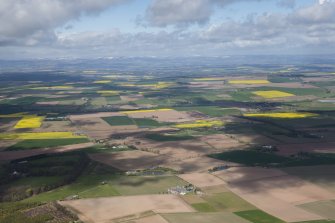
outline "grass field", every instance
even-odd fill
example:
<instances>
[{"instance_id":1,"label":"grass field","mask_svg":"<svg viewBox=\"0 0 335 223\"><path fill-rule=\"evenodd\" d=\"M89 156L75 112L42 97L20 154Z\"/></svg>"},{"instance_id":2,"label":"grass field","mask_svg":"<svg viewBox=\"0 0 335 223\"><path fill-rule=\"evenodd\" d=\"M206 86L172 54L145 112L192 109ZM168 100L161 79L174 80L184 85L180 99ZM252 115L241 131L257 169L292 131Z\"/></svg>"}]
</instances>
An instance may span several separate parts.
<instances>
[{"instance_id":1,"label":"grass field","mask_svg":"<svg viewBox=\"0 0 335 223\"><path fill-rule=\"evenodd\" d=\"M21 141L10 147L6 149L11 151L18 150L34 149L51 147L62 146L76 144L89 142L90 141L86 138L69 138L67 139L39 139L25 140Z\"/></svg>"},{"instance_id":2,"label":"grass field","mask_svg":"<svg viewBox=\"0 0 335 223\"><path fill-rule=\"evenodd\" d=\"M147 118L135 118L137 119L133 119L133 120L138 127L156 127L165 126L168 124L164 123L161 123L155 120Z\"/></svg>"},{"instance_id":3,"label":"grass field","mask_svg":"<svg viewBox=\"0 0 335 223\"><path fill-rule=\"evenodd\" d=\"M6 186L12 187L16 187L24 185L25 186L32 188L43 186L52 185L57 183L62 180L62 177L60 176L42 176L38 177L30 177L22 178L13 182Z\"/></svg>"},{"instance_id":4,"label":"grass field","mask_svg":"<svg viewBox=\"0 0 335 223\"><path fill-rule=\"evenodd\" d=\"M310 212L315 213L319 215L328 219L334 219L335 221L335 201L330 200L326 201L320 201L309 203L304 204L298 206Z\"/></svg>"},{"instance_id":5,"label":"grass field","mask_svg":"<svg viewBox=\"0 0 335 223\"><path fill-rule=\"evenodd\" d=\"M234 162L250 166L267 165L271 163L280 163L285 162L289 159L288 158L280 156L273 154L265 153L261 153L256 151L246 150L236 150L234 151L226 152L218 154L210 155L210 157L222 160Z\"/></svg>"},{"instance_id":6,"label":"grass field","mask_svg":"<svg viewBox=\"0 0 335 223\"><path fill-rule=\"evenodd\" d=\"M166 192L169 187L186 185L186 182L175 176L160 176L156 177L144 176L127 176L118 174L117 170L94 163L92 163L75 182L71 184L55 189L55 190L40 194L27 199L30 202L43 202L63 199L69 196L75 195L79 195L80 198L88 198L124 195L156 194Z\"/></svg>"},{"instance_id":7,"label":"grass field","mask_svg":"<svg viewBox=\"0 0 335 223\"><path fill-rule=\"evenodd\" d=\"M275 166L282 167L305 166L324 165L328 165L335 164L335 154L331 154L311 153L302 154L297 157L292 157L280 156L273 153L266 153L260 152L253 150L233 150L235 151L230 151L222 153L210 155L209 156L216 159L233 162L241 164L248 166Z\"/></svg>"},{"instance_id":8,"label":"grass field","mask_svg":"<svg viewBox=\"0 0 335 223\"><path fill-rule=\"evenodd\" d=\"M248 221L243 219L232 213L222 212L220 213L186 213L166 214L162 214L163 217L170 223L186 223L190 222L195 223L251 223Z\"/></svg>"},{"instance_id":9,"label":"grass field","mask_svg":"<svg viewBox=\"0 0 335 223\"><path fill-rule=\"evenodd\" d=\"M231 92L229 94L235 102L236 101L253 101L252 96L253 96L251 92L248 90L241 90L237 91Z\"/></svg>"},{"instance_id":10,"label":"grass field","mask_svg":"<svg viewBox=\"0 0 335 223\"><path fill-rule=\"evenodd\" d=\"M24 214L24 211L43 205L39 203L28 203L15 202L11 203L0 203L0 208L1 212L0 217L0 223L23 223L21 222L30 223L44 223L54 219L55 218L51 215L46 213L35 213L35 216L29 216Z\"/></svg>"},{"instance_id":11,"label":"grass field","mask_svg":"<svg viewBox=\"0 0 335 223\"><path fill-rule=\"evenodd\" d=\"M163 141L161 142L170 141L176 141L185 140L189 140L194 138L193 136L185 135L173 135L161 134L157 134L151 133L153 134L149 134L145 135L145 138L147 138L151 140L158 141Z\"/></svg>"},{"instance_id":12,"label":"grass field","mask_svg":"<svg viewBox=\"0 0 335 223\"><path fill-rule=\"evenodd\" d=\"M285 223L285 222L266 213L260 210L249 210L251 211L247 211L235 212L235 214L251 222L256 223Z\"/></svg>"},{"instance_id":13,"label":"grass field","mask_svg":"<svg viewBox=\"0 0 335 223\"><path fill-rule=\"evenodd\" d=\"M192 206L192 207L199 212L214 212L217 210L211 206L207 203L195 203L190 205Z\"/></svg>"},{"instance_id":14,"label":"grass field","mask_svg":"<svg viewBox=\"0 0 335 223\"><path fill-rule=\"evenodd\" d=\"M223 192L221 193L217 193L205 196L203 200L207 201L209 205L218 211L228 211L233 212L240 211L253 210L257 208L255 207L246 201L231 192Z\"/></svg>"},{"instance_id":15,"label":"grass field","mask_svg":"<svg viewBox=\"0 0 335 223\"><path fill-rule=\"evenodd\" d=\"M223 108L216 106L191 106L189 107L176 107L174 108L178 111L197 111L209 116L214 117L219 117L227 115L238 115L241 113L240 110L232 108Z\"/></svg>"},{"instance_id":16,"label":"grass field","mask_svg":"<svg viewBox=\"0 0 335 223\"><path fill-rule=\"evenodd\" d=\"M130 118L126 116L113 116L109 117L105 117L101 119L105 120L109 125L114 126L120 126L131 125L135 125L134 121Z\"/></svg>"}]
</instances>

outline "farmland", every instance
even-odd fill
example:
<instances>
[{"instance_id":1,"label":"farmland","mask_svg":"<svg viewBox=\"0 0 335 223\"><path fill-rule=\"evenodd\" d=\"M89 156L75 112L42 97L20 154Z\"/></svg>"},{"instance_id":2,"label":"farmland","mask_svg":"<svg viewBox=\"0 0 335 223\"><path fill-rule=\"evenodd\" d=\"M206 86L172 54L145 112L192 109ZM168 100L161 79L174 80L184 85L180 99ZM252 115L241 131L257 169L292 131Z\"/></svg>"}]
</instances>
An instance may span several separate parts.
<instances>
[{"instance_id":1,"label":"farmland","mask_svg":"<svg viewBox=\"0 0 335 223\"><path fill-rule=\"evenodd\" d=\"M273 91L256 91L252 93L254 94L261 97L268 99L274 98L289 97L294 96L294 94L289 93L281 91L271 90Z\"/></svg>"},{"instance_id":2,"label":"farmland","mask_svg":"<svg viewBox=\"0 0 335 223\"><path fill-rule=\"evenodd\" d=\"M23 118L13 127L17 129L28 128L38 128L42 125L42 121L44 118L45 117L31 116L23 116Z\"/></svg>"},{"instance_id":3,"label":"farmland","mask_svg":"<svg viewBox=\"0 0 335 223\"><path fill-rule=\"evenodd\" d=\"M31 133L27 132L29 133L0 133L0 139L3 140L18 140L16 139L22 140L41 139L60 139L79 138L87 138L84 136L80 135L76 135L70 132L49 132Z\"/></svg>"},{"instance_id":4,"label":"farmland","mask_svg":"<svg viewBox=\"0 0 335 223\"><path fill-rule=\"evenodd\" d=\"M335 66L329 63L303 65L299 64L281 65L247 64L239 66L226 64L211 58L205 66L201 61L193 65L163 62L170 65L159 67L158 62L150 64L138 58L130 64L114 59L105 64L82 68L73 64L45 71L28 71L24 69L17 72L0 71L0 194L1 222L67 222L79 219L85 222L187 223L191 222L270 223L321 223L334 221L335 177L333 170L335 163L335 90L333 82Z\"/></svg>"},{"instance_id":5,"label":"farmland","mask_svg":"<svg viewBox=\"0 0 335 223\"><path fill-rule=\"evenodd\" d=\"M292 119L303 118L317 116L316 114L310 113L294 113L284 112L282 113L260 113L248 114L244 114L244 116L249 117L256 117L273 118L287 118Z\"/></svg>"},{"instance_id":6,"label":"farmland","mask_svg":"<svg viewBox=\"0 0 335 223\"><path fill-rule=\"evenodd\" d=\"M231 80L227 83L232 84L268 84L271 83L267 80Z\"/></svg>"}]
</instances>

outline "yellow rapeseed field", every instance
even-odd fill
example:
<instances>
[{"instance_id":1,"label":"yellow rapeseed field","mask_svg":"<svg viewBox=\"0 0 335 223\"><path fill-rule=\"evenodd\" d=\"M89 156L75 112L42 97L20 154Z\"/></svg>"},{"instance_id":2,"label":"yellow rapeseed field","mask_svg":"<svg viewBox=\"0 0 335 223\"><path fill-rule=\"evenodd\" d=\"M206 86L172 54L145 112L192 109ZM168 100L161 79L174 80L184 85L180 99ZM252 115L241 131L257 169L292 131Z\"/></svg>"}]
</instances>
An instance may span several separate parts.
<instances>
[{"instance_id":1,"label":"yellow rapeseed field","mask_svg":"<svg viewBox=\"0 0 335 223\"><path fill-rule=\"evenodd\" d=\"M271 83L267 80L231 80L227 83L232 84L249 84L247 85L256 84L267 84Z\"/></svg>"},{"instance_id":2,"label":"yellow rapeseed field","mask_svg":"<svg viewBox=\"0 0 335 223\"><path fill-rule=\"evenodd\" d=\"M205 78L195 78L192 80L197 81L222 81L226 79L227 78L221 77L209 77Z\"/></svg>"},{"instance_id":3,"label":"yellow rapeseed field","mask_svg":"<svg viewBox=\"0 0 335 223\"><path fill-rule=\"evenodd\" d=\"M223 125L224 123L222 121L218 120L197 120L197 121L193 123L189 123L179 124L175 125L176 128L196 128L211 127L215 126L218 127Z\"/></svg>"},{"instance_id":4,"label":"yellow rapeseed field","mask_svg":"<svg viewBox=\"0 0 335 223\"><path fill-rule=\"evenodd\" d=\"M174 109L165 108L161 108L163 109L157 109L141 110L125 111L124 111L120 113L127 114L141 113L150 112L165 111L170 111Z\"/></svg>"},{"instance_id":5,"label":"yellow rapeseed field","mask_svg":"<svg viewBox=\"0 0 335 223\"><path fill-rule=\"evenodd\" d=\"M110 83L113 81L109 80L97 80L99 81L95 81L92 83L99 84L103 84Z\"/></svg>"},{"instance_id":6,"label":"yellow rapeseed field","mask_svg":"<svg viewBox=\"0 0 335 223\"><path fill-rule=\"evenodd\" d=\"M276 113L258 113L244 114L245 117L258 117L275 118L300 118L313 117L317 116L317 114L305 112L278 112Z\"/></svg>"},{"instance_id":7,"label":"yellow rapeseed field","mask_svg":"<svg viewBox=\"0 0 335 223\"><path fill-rule=\"evenodd\" d=\"M252 93L258 96L262 96L261 97L270 99L273 98L288 97L295 96L295 95L290 93L274 90L272 90L267 91L255 91Z\"/></svg>"},{"instance_id":8,"label":"yellow rapeseed field","mask_svg":"<svg viewBox=\"0 0 335 223\"><path fill-rule=\"evenodd\" d=\"M71 132L41 132L37 133L0 133L0 140L21 140L40 139L58 139L77 138L86 138L86 136L82 135L77 135Z\"/></svg>"},{"instance_id":9,"label":"yellow rapeseed field","mask_svg":"<svg viewBox=\"0 0 335 223\"><path fill-rule=\"evenodd\" d=\"M42 124L42 122L45 117L43 116L29 115L25 115L27 116L23 116L23 118L19 121L17 123L14 127L15 129L30 128L39 128Z\"/></svg>"}]
</instances>

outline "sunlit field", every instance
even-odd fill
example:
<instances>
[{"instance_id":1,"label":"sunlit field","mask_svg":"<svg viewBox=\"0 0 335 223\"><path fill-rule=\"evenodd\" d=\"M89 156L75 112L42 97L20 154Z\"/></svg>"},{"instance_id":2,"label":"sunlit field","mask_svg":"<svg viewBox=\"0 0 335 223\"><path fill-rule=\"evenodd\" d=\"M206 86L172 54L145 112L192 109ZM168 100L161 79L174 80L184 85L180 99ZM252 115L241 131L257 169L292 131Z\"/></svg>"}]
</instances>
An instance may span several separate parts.
<instances>
[{"instance_id":1,"label":"sunlit field","mask_svg":"<svg viewBox=\"0 0 335 223\"><path fill-rule=\"evenodd\" d=\"M112 96L117 95L121 92L118 91L110 90L101 90L96 92L99 94L101 94L101 96Z\"/></svg>"},{"instance_id":2,"label":"sunlit field","mask_svg":"<svg viewBox=\"0 0 335 223\"><path fill-rule=\"evenodd\" d=\"M99 84L105 84L113 82L110 80L97 80L99 81L95 81L92 83Z\"/></svg>"},{"instance_id":3,"label":"sunlit field","mask_svg":"<svg viewBox=\"0 0 335 223\"><path fill-rule=\"evenodd\" d=\"M30 115L28 116L24 116L14 127L15 129L30 128L39 128L42 124L42 122L45 117L44 116L40 116Z\"/></svg>"},{"instance_id":4,"label":"sunlit field","mask_svg":"<svg viewBox=\"0 0 335 223\"><path fill-rule=\"evenodd\" d=\"M179 124L175 125L176 128L196 128L213 127L218 127L223 125L224 123L222 121L218 120L198 120L193 123L189 123Z\"/></svg>"},{"instance_id":5,"label":"sunlit field","mask_svg":"<svg viewBox=\"0 0 335 223\"><path fill-rule=\"evenodd\" d=\"M82 135L78 135L71 132L41 132L37 133L0 133L0 140L21 140L40 139L59 139L78 138L86 138L86 136Z\"/></svg>"},{"instance_id":6,"label":"sunlit field","mask_svg":"<svg viewBox=\"0 0 335 223\"><path fill-rule=\"evenodd\" d=\"M75 88L72 86L67 86L63 85L65 86L54 86L38 87L32 88L30 89L37 90L66 90Z\"/></svg>"},{"instance_id":7,"label":"sunlit field","mask_svg":"<svg viewBox=\"0 0 335 223\"><path fill-rule=\"evenodd\" d=\"M253 94L254 94L261 97L269 99L273 98L290 97L295 96L295 95L290 93L279 91L274 90L272 91L254 91Z\"/></svg>"},{"instance_id":8,"label":"sunlit field","mask_svg":"<svg viewBox=\"0 0 335 223\"><path fill-rule=\"evenodd\" d=\"M226 78L220 77L210 77L206 78L195 78L192 80L197 81L222 81L226 80Z\"/></svg>"},{"instance_id":9,"label":"sunlit field","mask_svg":"<svg viewBox=\"0 0 335 223\"><path fill-rule=\"evenodd\" d=\"M244 114L245 117L257 117L274 118L302 118L313 117L317 116L317 114L305 112L301 113L297 112L283 112L281 113L256 113Z\"/></svg>"},{"instance_id":10,"label":"sunlit field","mask_svg":"<svg viewBox=\"0 0 335 223\"><path fill-rule=\"evenodd\" d=\"M174 109L165 108L161 108L163 109L157 109L141 110L128 111L124 111L121 113L128 114L140 113L151 112L166 111L171 111Z\"/></svg>"},{"instance_id":11,"label":"sunlit field","mask_svg":"<svg viewBox=\"0 0 335 223\"><path fill-rule=\"evenodd\" d=\"M255 84L267 84L271 83L267 80L231 80L227 83L232 84L246 84L250 85Z\"/></svg>"}]
</instances>

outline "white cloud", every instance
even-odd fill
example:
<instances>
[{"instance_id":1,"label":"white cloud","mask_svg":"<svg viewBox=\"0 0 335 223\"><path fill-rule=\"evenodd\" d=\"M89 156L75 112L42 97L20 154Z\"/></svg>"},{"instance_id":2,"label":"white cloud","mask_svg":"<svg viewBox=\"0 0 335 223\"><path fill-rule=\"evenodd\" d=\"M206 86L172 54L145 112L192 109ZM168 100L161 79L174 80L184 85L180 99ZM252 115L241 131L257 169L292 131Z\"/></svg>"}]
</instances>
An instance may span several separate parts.
<instances>
[{"instance_id":1,"label":"white cloud","mask_svg":"<svg viewBox=\"0 0 335 223\"><path fill-rule=\"evenodd\" d=\"M193 24L203 24L208 22L213 12L215 6L224 7L228 5L236 2L249 1L263 1L261 0L152 0L146 12L145 19L149 25L163 27L170 25L183 26Z\"/></svg>"},{"instance_id":2,"label":"white cloud","mask_svg":"<svg viewBox=\"0 0 335 223\"><path fill-rule=\"evenodd\" d=\"M98 13L106 7L122 1L109 1L105 0L96 5L92 1L76 0L77 3L82 2L80 9L73 9L73 4L68 1L54 0L35 0L57 2L63 6L61 10L54 14L50 11L50 22L42 9L35 9L28 6L24 9L13 9L17 15L12 21L7 20L13 25L17 24L17 28L0 26L0 44L3 55L25 55L21 52L39 55L86 57L115 56L184 56L197 55L212 56L228 54L273 53L279 53L286 54L300 52L318 53L323 52L332 52L335 46L335 2L328 2L320 5L318 1L314 4L300 8L295 7L287 13L272 13L256 14L249 16L244 20L223 20L214 24L207 22L212 10L210 6L202 3L220 4L222 7L235 1L203 0L161 0L159 9L154 9L160 13L150 16L157 19L151 21L152 25L163 26L174 24L179 26L197 23L206 23L202 26L176 29L141 29L145 31L126 33L119 29L97 32L88 31L76 33L70 29L62 33L54 33L53 28L64 24L70 19L78 19L83 13L90 14ZM26 18L25 24L30 28L26 30L21 30L20 17ZM6 6L2 3L7 3L7 7L13 3L7 0L0 3L0 9ZM152 4L156 4L159 0L154 0L148 9L152 11ZM37 18L30 18L34 16L27 16L28 10L30 15L35 12ZM18 46L17 41L23 44L31 47ZM45 17L46 24L38 21ZM174 14L167 10L175 8ZM183 5L186 1L189 5ZM0 20L0 24L5 22ZM156 30L155 32L146 30Z\"/></svg>"},{"instance_id":3,"label":"white cloud","mask_svg":"<svg viewBox=\"0 0 335 223\"><path fill-rule=\"evenodd\" d=\"M64 25L71 20L80 18L83 14L90 15L97 14L109 7L116 4L127 1L128 0L47 0L0 0L0 42L16 42L22 44L32 44L36 43L41 39L43 35L51 37L54 36L53 31L54 28Z\"/></svg>"}]
</instances>

